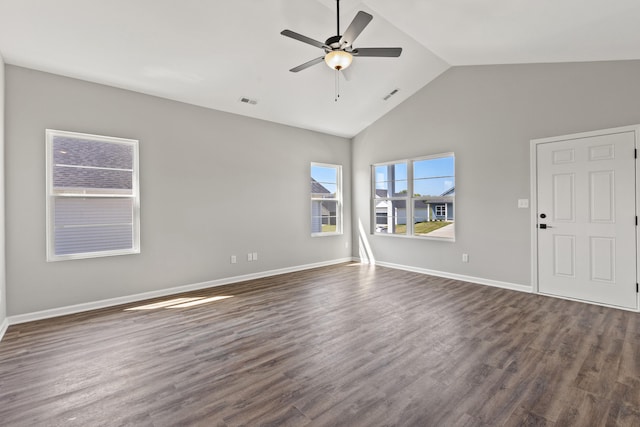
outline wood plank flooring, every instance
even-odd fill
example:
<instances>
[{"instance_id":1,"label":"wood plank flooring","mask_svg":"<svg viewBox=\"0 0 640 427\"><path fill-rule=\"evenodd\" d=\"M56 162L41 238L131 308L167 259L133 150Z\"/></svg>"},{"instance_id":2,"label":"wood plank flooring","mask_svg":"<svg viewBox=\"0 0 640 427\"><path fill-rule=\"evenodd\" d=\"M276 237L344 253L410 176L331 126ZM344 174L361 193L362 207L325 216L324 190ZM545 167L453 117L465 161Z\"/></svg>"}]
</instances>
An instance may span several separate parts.
<instances>
[{"instance_id":1,"label":"wood plank flooring","mask_svg":"<svg viewBox=\"0 0 640 427\"><path fill-rule=\"evenodd\" d=\"M134 304L19 325L11 326L0 344L0 426L517 426L640 426L640 314L367 265L345 264L267 278ZM200 298L198 305L186 306L190 298Z\"/></svg>"}]
</instances>

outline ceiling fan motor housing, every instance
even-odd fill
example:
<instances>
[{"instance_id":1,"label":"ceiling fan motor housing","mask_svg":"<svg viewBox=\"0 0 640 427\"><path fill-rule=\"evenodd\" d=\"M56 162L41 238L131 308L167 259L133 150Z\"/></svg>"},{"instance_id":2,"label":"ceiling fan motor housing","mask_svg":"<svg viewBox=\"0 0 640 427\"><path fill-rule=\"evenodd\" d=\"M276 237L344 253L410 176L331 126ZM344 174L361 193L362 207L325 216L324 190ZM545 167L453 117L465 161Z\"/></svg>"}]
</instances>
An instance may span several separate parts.
<instances>
[{"instance_id":1,"label":"ceiling fan motor housing","mask_svg":"<svg viewBox=\"0 0 640 427\"><path fill-rule=\"evenodd\" d=\"M337 35L331 37L326 40L325 44L333 49L333 50L338 49L342 49L342 44L341 46L340 41L342 37L341 35Z\"/></svg>"}]
</instances>

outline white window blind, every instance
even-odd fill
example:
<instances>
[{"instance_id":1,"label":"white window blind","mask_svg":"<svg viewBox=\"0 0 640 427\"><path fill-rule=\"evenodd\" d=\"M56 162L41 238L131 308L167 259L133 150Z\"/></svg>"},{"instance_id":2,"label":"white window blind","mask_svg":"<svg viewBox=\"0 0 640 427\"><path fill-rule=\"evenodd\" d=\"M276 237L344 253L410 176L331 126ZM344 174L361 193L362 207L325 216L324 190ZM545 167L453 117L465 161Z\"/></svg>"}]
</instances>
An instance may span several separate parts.
<instances>
[{"instance_id":1,"label":"white window blind","mask_svg":"<svg viewBox=\"0 0 640 427\"><path fill-rule=\"evenodd\" d=\"M139 253L139 201L138 178L138 141L132 140L51 130L47 130L47 167L48 261L134 253Z\"/></svg>"}]
</instances>

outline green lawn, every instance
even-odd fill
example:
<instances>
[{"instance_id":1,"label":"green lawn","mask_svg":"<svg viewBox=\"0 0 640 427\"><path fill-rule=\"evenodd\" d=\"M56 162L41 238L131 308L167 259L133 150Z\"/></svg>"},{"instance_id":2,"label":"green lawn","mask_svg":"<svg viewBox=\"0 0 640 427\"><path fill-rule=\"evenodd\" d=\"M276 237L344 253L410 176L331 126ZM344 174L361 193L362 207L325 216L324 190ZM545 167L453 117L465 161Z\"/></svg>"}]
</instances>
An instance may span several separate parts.
<instances>
[{"instance_id":1,"label":"green lawn","mask_svg":"<svg viewBox=\"0 0 640 427\"><path fill-rule=\"evenodd\" d=\"M335 232L336 230L336 225L329 225L323 224L322 227L322 232Z\"/></svg>"},{"instance_id":2,"label":"green lawn","mask_svg":"<svg viewBox=\"0 0 640 427\"><path fill-rule=\"evenodd\" d=\"M442 221L432 221L428 222L422 222L414 224L414 234L427 234L433 231L448 225L453 223L452 222ZM406 234L406 225L396 225L396 234Z\"/></svg>"}]
</instances>

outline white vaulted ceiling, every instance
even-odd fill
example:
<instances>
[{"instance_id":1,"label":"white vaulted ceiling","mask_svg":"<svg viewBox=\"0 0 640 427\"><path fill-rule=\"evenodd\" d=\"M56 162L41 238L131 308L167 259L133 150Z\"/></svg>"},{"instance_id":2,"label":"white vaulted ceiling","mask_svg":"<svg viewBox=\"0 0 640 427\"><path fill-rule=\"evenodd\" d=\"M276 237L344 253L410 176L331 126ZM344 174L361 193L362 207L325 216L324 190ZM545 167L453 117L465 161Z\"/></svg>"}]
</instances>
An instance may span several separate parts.
<instances>
[{"instance_id":1,"label":"white vaulted ceiling","mask_svg":"<svg viewBox=\"0 0 640 427\"><path fill-rule=\"evenodd\" d=\"M336 34L335 0L0 0L0 52L7 63L110 85L224 111L346 137L355 135L452 66L459 65L640 59L640 2L636 0L605 2L598 0L383 0L341 0L341 30L345 29L359 9L372 14L374 18L353 45L357 47L404 47L400 58L354 58L349 81L340 80L340 100L334 103L335 73L322 63L295 74L287 70L322 55L322 50L279 34L286 28L320 41ZM257 101L256 105L239 102L243 96ZM382 99L394 89L400 90L386 102Z\"/></svg>"}]
</instances>

